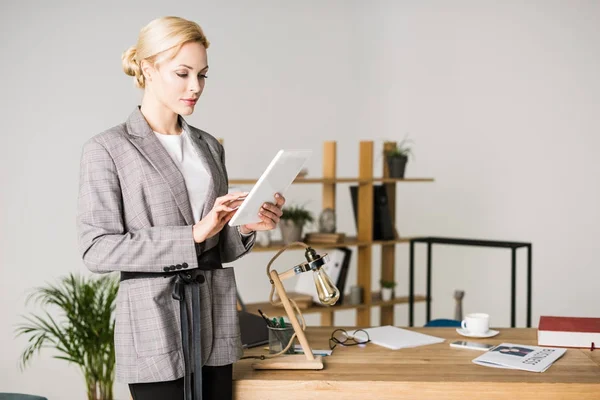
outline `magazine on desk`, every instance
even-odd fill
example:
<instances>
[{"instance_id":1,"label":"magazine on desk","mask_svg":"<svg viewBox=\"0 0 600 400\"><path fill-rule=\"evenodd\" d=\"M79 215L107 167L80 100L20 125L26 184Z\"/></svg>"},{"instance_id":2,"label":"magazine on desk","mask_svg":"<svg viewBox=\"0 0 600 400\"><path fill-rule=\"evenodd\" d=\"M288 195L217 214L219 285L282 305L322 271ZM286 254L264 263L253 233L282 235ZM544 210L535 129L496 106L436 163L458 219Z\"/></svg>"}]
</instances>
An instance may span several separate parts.
<instances>
[{"instance_id":1,"label":"magazine on desk","mask_svg":"<svg viewBox=\"0 0 600 400\"><path fill-rule=\"evenodd\" d=\"M499 368L518 369L533 372L543 372L549 368L552 364L566 352L567 349L542 347L508 343L503 343L494 347L472 361L479 365Z\"/></svg>"}]
</instances>

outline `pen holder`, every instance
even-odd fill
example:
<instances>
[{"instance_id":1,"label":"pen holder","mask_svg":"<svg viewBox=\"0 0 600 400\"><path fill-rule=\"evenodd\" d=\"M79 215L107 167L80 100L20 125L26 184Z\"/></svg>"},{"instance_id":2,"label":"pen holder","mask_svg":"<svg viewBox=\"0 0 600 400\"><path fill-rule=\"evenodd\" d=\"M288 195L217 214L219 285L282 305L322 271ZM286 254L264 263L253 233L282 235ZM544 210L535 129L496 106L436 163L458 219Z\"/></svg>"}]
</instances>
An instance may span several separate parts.
<instances>
[{"instance_id":1,"label":"pen holder","mask_svg":"<svg viewBox=\"0 0 600 400\"><path fill-rule=\"evenodd\" d=\"M281 351L286 347L294 333L294 329L290 323L286 323L285 328L279 328L268 326L269 338L269 352L272 354L277 353ZM294 347L293 343L288 350L283 354L295 354Z\"/></svg>"}]
</instances>

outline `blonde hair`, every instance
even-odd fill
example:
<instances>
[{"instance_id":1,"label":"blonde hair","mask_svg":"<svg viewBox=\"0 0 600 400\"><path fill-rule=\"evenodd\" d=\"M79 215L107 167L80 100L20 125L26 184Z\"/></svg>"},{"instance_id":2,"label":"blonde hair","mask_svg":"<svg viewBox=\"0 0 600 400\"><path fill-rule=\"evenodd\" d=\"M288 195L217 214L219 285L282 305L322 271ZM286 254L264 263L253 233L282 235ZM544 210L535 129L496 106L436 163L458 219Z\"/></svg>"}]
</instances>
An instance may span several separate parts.
<instances>
[{"instance_id":1,"label":"blonde hair","mask_svg":"<svg viewBox=\"0 0 600 400\"><path fill-rule=\"evenodd\" d=\"M122 55L122 64L124 72L129 76L133 76L135 85L139 88L145 88L145 78L141 69L141 64L142 60L146 60L157 69L163 61L167 61L173 58L184 44L188 42L199 42L207 49L210 44L203 32L202 28L197 23L179 17L171 16L167 16L155 19L142 28L139 34L137 44L128 48Z\"/></svg>"}]
</instances>

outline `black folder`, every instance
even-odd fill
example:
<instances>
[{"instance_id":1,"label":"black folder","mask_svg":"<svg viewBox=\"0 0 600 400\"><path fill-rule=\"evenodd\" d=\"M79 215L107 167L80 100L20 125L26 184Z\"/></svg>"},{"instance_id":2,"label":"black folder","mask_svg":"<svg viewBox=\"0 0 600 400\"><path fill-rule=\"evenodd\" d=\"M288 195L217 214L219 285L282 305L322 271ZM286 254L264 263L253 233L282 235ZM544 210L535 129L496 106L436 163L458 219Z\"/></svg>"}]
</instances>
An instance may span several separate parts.
<instances>
[{"instance_id":1,"label":"black folder","mask_svg":"<svg viewBox=\"0 0 600 400\"><path fill-rule=\"evenodd\" d=\"M373 185L373 240L392 240L396 239L394 230L393 223L389 209L389 205L387 193L385 185ZM350 186L351 195L356 227L358 229L358 202L358 186Z\"/></svg>"}]
</instances>

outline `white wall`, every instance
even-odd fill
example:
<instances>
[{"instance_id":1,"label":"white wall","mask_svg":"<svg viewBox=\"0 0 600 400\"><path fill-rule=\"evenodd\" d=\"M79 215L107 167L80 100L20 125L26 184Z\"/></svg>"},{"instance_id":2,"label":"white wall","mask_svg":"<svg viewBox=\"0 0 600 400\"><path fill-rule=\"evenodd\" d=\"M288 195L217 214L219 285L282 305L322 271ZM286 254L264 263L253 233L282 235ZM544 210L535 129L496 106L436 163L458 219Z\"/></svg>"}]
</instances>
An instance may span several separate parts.
<instances>
[{"instance_id":1,"label":"white wall","mask_svg":"<svg viewBox=\"0 0 600 400\"><path fill-rule=\"evenodd\" d=\"M181 1L170 7L162 2L103 3L92 7L64 0L51 9L42 2L1 3L0 22L3 26L0 111L5 141L0 159L1 172L0 263L2 274L0 390L43 394L52 399L78 399L84 396L84 385L78 369L52 357L56 353L47 348L23 373L17 369L18 356L26 345L25 338L14 339L13 330L21 315L37 309L24 306L26 292L71 271L89 275L76 250L75 216L81 144L91 136L124 120L142 96L120 67L120 53L136 41L139 29L156 16L179 15L200 22L212 43L208 56L211 69L205 93L189 122L225 139L229 175L233 178L256 178L279 147L311 147L316 151L309 175L320 176L322 140L338 140L338 173L343 176L357 175L358 140L375 140L378 153L383 140L400 140L408 132L415 142L416 159L408 166L408 176L432 176L435 183L399 185L397 199L399 231L404 235L439 235L533 242L534 280L533 323L542 314L598 316L596 242L599 237L600 169L593 156L599 146L600 60L599 1L543 2L439 1L419 2L317 2L236 1L217 6L215 2ZM509 251L442 246L434 248L433 317L452 317L454 289L466 289L465 311L490 311L494 326L509 326ZM263 272L271 254L256 253L234 263L241 293L246 302L266 300L269 286ZM321 193L319 186L294 186L287 195L292 203L306 203L318 213ZM355 233L347 185L338 189L339 230ZM518 325L525 326L524 253L519 253ZM397 246L399 292L407 293L407 245ZM424 292L424 251L419 247L417 289ZM302 253L287 252L276 265L283 268L297 262ZM337 324L353 324L353 311L338 313ZM406 306L397 306L396 324L407 324ZM424 306L416 306L416 324L424 323ZM125 385L116 385L117 399L128 398ZM381 173L381 159L377 153L376 175ZM372 277L376 288L380 272L376 268ZM378 248L373 259L378 266Z\"/></svg>"}]
</instances>

